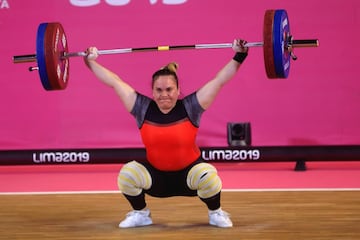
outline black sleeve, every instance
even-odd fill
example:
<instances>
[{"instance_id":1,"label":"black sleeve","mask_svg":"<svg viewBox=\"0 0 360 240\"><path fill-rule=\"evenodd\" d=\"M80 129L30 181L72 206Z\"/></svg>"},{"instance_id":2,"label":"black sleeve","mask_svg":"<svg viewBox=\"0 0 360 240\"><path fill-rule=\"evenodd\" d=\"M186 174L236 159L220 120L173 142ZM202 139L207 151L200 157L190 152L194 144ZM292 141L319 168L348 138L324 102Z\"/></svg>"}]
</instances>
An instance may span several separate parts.
<instances>
[{"instance_id":1,"label":"black sleeve","mask_svg":"<svg viewBox=\"0 0 360 240\"><path fill-rule=\"evenodd\" d=\"M142 128L141 127L144 121L146 112L150 103L152 100L148 97L139 93L137 93L137 95L135 103L133 108L130 113L135 117L137 124L138 128Z\"/></svg>"},{"instance_id":2,"label":"black sleeve","mask_svg":"<svg viewBox=\"0 0 360 240\"><path fill-rule=\"evenodd\" d=\"M199 127L200 123L201 116L202 114L205 110L200 105L196 96L196 92L193 93L185 97L183 100L184 105L187 113L190 120L194 126Z\"/></svg>"}]
</instances>

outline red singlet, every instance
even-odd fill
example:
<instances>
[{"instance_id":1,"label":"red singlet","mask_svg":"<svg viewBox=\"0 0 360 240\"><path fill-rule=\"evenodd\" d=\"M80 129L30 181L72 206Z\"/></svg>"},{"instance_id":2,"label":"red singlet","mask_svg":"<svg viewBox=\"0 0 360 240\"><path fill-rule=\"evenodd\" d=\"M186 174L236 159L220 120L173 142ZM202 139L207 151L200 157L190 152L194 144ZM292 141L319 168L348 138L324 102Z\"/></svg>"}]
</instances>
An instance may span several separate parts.
<instances>
[{"instance_id":1,"label":"red singlet","mask_svg":"<svg viewBox=\"0 0 360 240\"><path fill-rule=\"evenodd\" d=\"M204 111L199 104L194 93L177 102L175 107L167 114L162 113L154 101L147 97L138 93L137 99L134 107L131 113L136 117L138 125L140 129L141 137L146 149L147 159L155 168L164 171L175 171L183 169L188 166L199 158L201 154L199 148L195 143L201 114Z\"/></svg>"}]
</instances>

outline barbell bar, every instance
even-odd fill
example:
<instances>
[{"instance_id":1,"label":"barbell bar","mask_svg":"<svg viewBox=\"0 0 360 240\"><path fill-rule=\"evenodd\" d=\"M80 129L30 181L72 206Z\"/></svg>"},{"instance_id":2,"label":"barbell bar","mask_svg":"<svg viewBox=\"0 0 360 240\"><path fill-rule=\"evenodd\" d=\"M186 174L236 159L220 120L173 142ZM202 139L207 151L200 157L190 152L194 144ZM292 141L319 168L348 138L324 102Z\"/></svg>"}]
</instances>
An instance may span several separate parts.
<instances>
[{"instance_id":1,"label":"barbell bar","mask_svg":"<svg viewBox=\"0 0 360 240\"><path fill-rule=\"evenodd\" d=\"M167 45L162 46L139 48L122 48L114 49L98 50L98 55L103 55L120 54L136 52L157 51L179 50L194 49L215 49L226 48L230 48L234 45L231 43L216 43L212 44L205 44L185 45L165 46ZM318 47L318 40L293 40L291 45L294 47ZM28 55L23 55L13 56L13 63L37 62L37 58L36 54L32 54ZM82 57L86 56L86 52L70 52L68 53L64 52L62 58L78 57ZM244 45L247 47L261 47L265 46L263 42L249 42Z\"/></svg>"},{"instance_id":2,"label":"barbell bar","mask_svg":"<svg viewBox=\"0 0 360 240\"><path fill-rule=\"evenodd\" d=\"M86 56L86 52L68 52L68 44L64 29L60 23L53 22L51 23L41 23L38 28L36 42L36 54L18 55L13 57L13 63L37 62L37 66L28 68L31 71L38 70L43 87L47 90L61 90L67 87L69 76L69 58L74 57L82 57ZM293 54L293 49L299 47L319 47L319 41L315 39L294 40L290 33L290 29L288 17L286 10L281 9L279 10L266 10L264 18L263 35L263 42L249 42L244 46L249 47L263 47L264 56L264 60L267 77L272 79L277 78L288 78L290 67L290 59L296 60L298 58ZM195 49L211 49L230 48L234 45L231 43L216 43L214 44L201 44L185 45L163 46L136 48L123 48L102 50L98 50L98 55L119 54L137 52L178 50Z\"/></svg>"},{"instance_id":3,"label":"barbell bar","mask_svg":"<svg viewBox=\"0 0 360 240\"><path fill-rule=\"evenodd\" d=\"M160 46L153 47L137 48L122 48L114 49L98 50L98 55L104 55L119 54L136 52L157 51L179 50L194 49L210 49L231 48L233 43L217 43L215 44L200 44L190 45ZM37 57L35 53L30 55L21 55L13 57L13 63L35 62L37 61ZM82 57L86 56L86 52L64 52L62 58L78 57ZM246 47L259 47L263 46L263 42L253 42L248 44L247 42Z\"/></svg>"}]
</instances>

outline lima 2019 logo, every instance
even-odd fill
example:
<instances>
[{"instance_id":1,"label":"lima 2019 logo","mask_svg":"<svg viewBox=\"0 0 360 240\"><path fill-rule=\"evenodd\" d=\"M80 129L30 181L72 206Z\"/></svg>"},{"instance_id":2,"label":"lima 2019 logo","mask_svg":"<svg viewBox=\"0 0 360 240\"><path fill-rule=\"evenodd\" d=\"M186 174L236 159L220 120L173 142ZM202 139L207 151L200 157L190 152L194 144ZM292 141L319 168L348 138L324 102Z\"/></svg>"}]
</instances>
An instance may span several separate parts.
<instances>
[{"instance_id":1,"label":"lima 2019 logo","mask_svg":"<svg viewBox=\"0 0 360 240\"><path fill-rule=\"evenodd\" d=\"M89 7L101 4L102 0L69 0L70 4L74 6L81 7ZM189 0L148 0L151 5L157 4L158 2L167 5L177 5L186 3ZM130 3L132 1L130 0L104 0L102 1L111 6L124 6ZM9 9L10 7L9 0L0 0L0 10L3 9Z\"/></svg>"},{"instance_id":2,"label":"lima 2019 logo","mask_svg":"<svg viewBox=\"0 0 360 240\"><path fill-rule=\"evenodd\" d=\"M9 1L7 0L0 0L0 9L9 9L10 8Z\"/></svg>"},{"instance_id":3,"label":"lima 2019 logo","mask_svg":"<svg viewBox=\"0 0 360 240\"><path fill-rule=\"evenodd\" d=\"M73 6L82 7L88 7L97 5L101 3L103 1L99 0L70 0L70 2ZM160 2L166 5L176 5L183 4L187 2L187 0L149 0L149 3L152 4L152 5L157 3ZM123 6L128 4L132 1L130 0L104 0L105 3L112 6Z\"/></svg>"}]
</instances>

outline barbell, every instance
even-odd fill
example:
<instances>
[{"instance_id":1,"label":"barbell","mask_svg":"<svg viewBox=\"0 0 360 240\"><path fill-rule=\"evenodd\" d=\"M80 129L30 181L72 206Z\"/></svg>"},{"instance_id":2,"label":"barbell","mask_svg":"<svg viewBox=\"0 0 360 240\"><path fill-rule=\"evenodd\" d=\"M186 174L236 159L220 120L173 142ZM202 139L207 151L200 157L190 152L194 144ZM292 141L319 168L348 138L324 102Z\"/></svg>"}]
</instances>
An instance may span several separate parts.
<instances>
[{"instance_id":1,"label":"barbell","mask_svg":"<svg viewBox=\"0 0 360 240\"><path fill-rule=\"evenodd\" d=\"M62 90L67 87L69 79L69 57L86 56L86 52L68 52L68 41L63 26L57 22L41 23L38 28L36 39L36 54L21 55L13 56L13 63L37 62L37 66L28 68L31 71L38 70L42 85L45 90ZM291 59L296 60L297 58L292 50L296 47L318 47L320 42L316 39L294 40L290 32L290 28L288 16L286 10L282 9L277 10L266 10L264 17L263 34L263 42L248 42L245 47L263 47L263 51L265 67L267 77L271 79L280 78L287 78L289 74ZM164 46L133 48L125 48L102 50L98 51L99 55L129 53L134 52L161 51L191 49L200 49L231 48L233 43L218 43L216 44L202 44L186 45Z\"/></svg>"}]
</instances>

